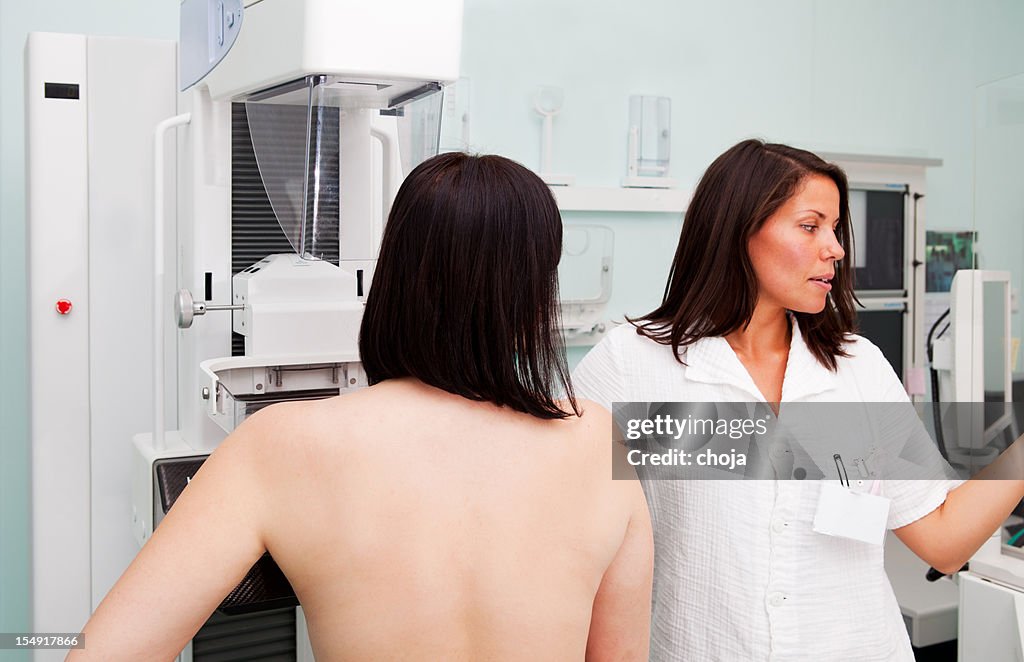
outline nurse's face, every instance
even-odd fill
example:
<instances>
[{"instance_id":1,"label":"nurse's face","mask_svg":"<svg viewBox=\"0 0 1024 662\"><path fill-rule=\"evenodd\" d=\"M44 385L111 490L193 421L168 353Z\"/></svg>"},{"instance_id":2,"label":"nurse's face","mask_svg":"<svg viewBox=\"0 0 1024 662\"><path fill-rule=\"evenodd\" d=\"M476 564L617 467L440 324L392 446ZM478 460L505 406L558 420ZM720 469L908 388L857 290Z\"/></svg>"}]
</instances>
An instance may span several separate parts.
<instances>
[{"instance_id":1,"label":"nurse's face","mask_svg":"<svg viewBox=\"0 0 1024 662\"><path fill-rule=\"evenodd\" d=\"M836 184L829 178L817 174L805 178L794 193L773 215L769 217L748 242L748 252L758 283L758 307L779 308L796 312L817 313L823 310L835 271L835 263L843 258L845 253L836 235L839 218L839 193Z\"/></svg>"}]
</instances>

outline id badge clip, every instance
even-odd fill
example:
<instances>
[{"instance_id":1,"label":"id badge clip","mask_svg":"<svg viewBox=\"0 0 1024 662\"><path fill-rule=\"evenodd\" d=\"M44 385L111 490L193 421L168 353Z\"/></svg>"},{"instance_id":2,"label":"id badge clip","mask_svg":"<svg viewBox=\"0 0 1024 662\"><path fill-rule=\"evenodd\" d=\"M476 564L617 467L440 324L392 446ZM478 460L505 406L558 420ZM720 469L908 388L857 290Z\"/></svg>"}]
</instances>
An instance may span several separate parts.
<instances>
[{"instance_id":1,"label":"id badge clip","mask_svg":"<svg viewBox=\"0 0 1024 662\"><path fill-rule=\"evenodd\" d=\"M858 492L850 489L850 483L840 456L837 453L834 457L840 477L840 484L828 483L822 484L820 495L813 523L813 530L819 533L856 540L875 545L883 545L891 500L880 495L880 481L874 480L869 492Z\"/></svg>"}]
</instances>

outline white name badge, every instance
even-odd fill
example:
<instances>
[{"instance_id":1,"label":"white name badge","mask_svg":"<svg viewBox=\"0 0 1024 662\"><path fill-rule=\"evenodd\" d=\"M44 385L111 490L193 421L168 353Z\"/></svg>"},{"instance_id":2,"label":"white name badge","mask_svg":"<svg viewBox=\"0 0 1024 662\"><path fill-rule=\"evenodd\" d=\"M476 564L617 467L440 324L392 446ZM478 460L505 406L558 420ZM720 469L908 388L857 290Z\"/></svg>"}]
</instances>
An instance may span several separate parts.
<instances>
[{"instance_id":1,"label":"white name badge","mask_svg":"<svg viewBox=\"0 0 1024 662\"><path fill-rule=\"evenodd\" d=\"M813 523L813 531L828 535L852 539L877 545L883 544L890 504L890 499L872 494L855 492L836 483L826 483L821 486L821 492Z\"/></svg>"}]
</instances>

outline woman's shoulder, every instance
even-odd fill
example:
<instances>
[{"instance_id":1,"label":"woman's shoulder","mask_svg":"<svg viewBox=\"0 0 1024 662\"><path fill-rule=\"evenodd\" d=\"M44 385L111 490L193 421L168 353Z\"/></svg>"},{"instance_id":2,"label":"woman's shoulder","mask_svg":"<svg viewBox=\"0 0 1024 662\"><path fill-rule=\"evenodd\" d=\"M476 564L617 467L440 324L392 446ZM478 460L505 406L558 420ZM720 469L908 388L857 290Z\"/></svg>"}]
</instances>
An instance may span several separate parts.
<instances>
[{"instance_id":1,"label":"woman's shoulder","mask_svg":"<svg viewBox=\"0 0 1024 662\"><path fill-rule=\"evenodd\" d=\"M906 391L900 379L880 348L870 340L862 336L852 334L844 344L843 349L846 355L837 358L838 372L844 380L861 385L863 399L882 401L905 401Z\"/></svg>"},{"instance_id":2,"label":"woman's shoulder","mask_svg":"<svg viewBox=\"0 0 1024 662\"><path fill-rule=\"evenodd\" d=\"M636 327L628 322L614 323L614 325L594 347L594 349L602 349L606 351L618 351L624 345L633 342L636 335Z\"/></svg>"},{"instance_id":3,"label":"woman's shoulder","mask_svg":"<svg viewBox=\"0 0 1024 662\"><path fill-rule=\"evenodd\" d=\"M885 361L884 355L879 347L866 337L856 334L847 334L841 346L842 350L847 356L839 356L839 362L850 361L859 363Z\"/></svg>"},{"instance_id":4,"label":"woman's shoulder","mask_svg":"<svg viewBox=\"0 0 1024 662\"><path fill-rule=\"evenodd\" d=\"M342 443L346 439L363 437L365 430L375 419L381 420L381 409L374 406L375 397L369 397L368 389L362 389L348 394L317 400L302 400L277 403L266 407L249 416L230 437L243 437L252 450L269 463L280 462L292 457L303 457L329 449L336 451L353 444ZM346 429L347 435L337 435L339 428Z\"/></svg>"},{"instance_id":5,"label":"woman's shoulder","mask_svg":"<svg viewBox=\"0 0 1024 662\"><path fill-rule=\"evenodd\" d=\"M578 398L577 403L581 412L581 416L572 418L570 424L571 431L565 437L575 457L571 463L575 472L587 467L592 475L614 491L613 484L624 481L606 481L608 477L636 479L635 472L622 462L625 450L613 424L614 416L605 406L598 402L584 398Z\"/></svg>"},{"instance_id":6,"label":"woman's shoulder","mask_svg":"<svg viewBox=\"0 0 1024 662\"><path fill-rule=\"evenodd\" d=\"M670 346L653 339L638 326L630 322L624 322L612 328L594 348L619 355L629 355L634 356L638 355L672 353Z\"/></svg>"},{"instance_id":7,"label":"woman's shoulder","mask_svg":"<svg viewBox=\"0 0 1024 662\"><path fill-rule=\"evenodd\" d=\"M606 433L611 429L607 426L611 422L612 416L609 410L605 406L598 402L587 398L576 398L576 402L581 413L578 417L573 417L569 420L576 420L579 428L589 434L598 431Z\"/></svg>"}]
</instances>

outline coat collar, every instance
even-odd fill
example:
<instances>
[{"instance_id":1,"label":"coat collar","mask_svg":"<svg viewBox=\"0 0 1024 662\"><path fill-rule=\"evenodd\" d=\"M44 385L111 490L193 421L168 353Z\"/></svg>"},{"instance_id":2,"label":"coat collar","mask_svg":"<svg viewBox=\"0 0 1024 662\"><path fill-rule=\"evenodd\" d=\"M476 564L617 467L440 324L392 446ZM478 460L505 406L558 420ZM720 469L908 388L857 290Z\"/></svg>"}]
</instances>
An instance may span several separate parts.
<instances>
[{"instance_id":1,"label":"coat collar","mask_svg":"<svg viewBox=\"0 0 1024 662\"><path fill-rule=\"evenodd\" d=\"M683 359L686 364L685 373L688 380L701 383L727 385L738 389L756 401L765 401L764 397L741 362L724 337L707 337L687 347ZM792 337L783 383L782 402L796 401L834 389L838 383L838 375L821 364L810 351L803 339L796 318L790 314Z\"/></svg>"}]
</instances>

